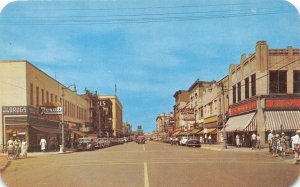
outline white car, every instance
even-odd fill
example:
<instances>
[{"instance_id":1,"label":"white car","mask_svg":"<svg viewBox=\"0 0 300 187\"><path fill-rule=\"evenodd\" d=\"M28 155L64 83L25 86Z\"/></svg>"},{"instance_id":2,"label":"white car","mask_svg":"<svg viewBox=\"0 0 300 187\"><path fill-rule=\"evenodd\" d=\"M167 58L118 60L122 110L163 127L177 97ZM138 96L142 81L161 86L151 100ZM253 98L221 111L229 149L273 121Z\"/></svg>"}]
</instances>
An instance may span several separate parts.
<instances>
[{"instance_id":1,"label":"white car","mask_svg":"<svg viewBox=\"0 0 300 187\"><path fill-rule=\"evenodd\" d=\"M186 145L186 143L188 139L188 137L183 137L181 138L179 143L181 144L179 145Z\"/></svg>"}]
</instances>

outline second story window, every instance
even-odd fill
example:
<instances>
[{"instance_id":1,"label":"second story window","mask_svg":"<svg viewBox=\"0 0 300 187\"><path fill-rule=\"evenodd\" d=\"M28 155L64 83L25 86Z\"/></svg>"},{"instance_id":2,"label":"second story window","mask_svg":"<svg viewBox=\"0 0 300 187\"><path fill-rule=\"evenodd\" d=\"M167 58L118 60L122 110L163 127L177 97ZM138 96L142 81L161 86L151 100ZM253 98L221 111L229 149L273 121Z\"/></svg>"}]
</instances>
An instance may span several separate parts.
<instances>
[{"instance_id":1,"label":"second story window","mask_svg":"<svg viewBox=\"0 0 300 187\"><path fill-rule=\"evenodd\" d=\"M251 96L255 96L256 94L256 74L252 74L254 75L251 75Z\"/></svg>"},{"instance_id":2,"label":"second story window","mask_svg":"<svg viewBox=\"0 0 300 187\"><path fill-rule=\"evenodd\" d=\"M296 70L298 71L293 71L293 92L296 93L300 93L300 70Z\"/></svg>"},{"instance_id":3,"label":"second story window","mask_svg":"<svg viewBox=\"0 0 300 187\"><path fill-rule=\"evenodd\" d=\"M246 78L245 81L245 99L248 99L249 97L249 78Z\"/></svg>"},{"instance_id":4,"label":"second story window","mask_svg":"<svg viewBox=\"0 0 300 187\"><path fill-rule=\"evenodd\" d=\"M235 84L232 88L233 96L233 103L236 103L236 86Z\"/></svg>"},{"instance_id":5,"label":"second story window","mask_svg":"<svg viewBox=\"0 0 300 187\"><path fill-rule=\"evenodd\" d=\"M34 84L30 83L30 105L33 105L34 101L32 100L34 99L33 96L33 85Z\"/></svg>"},{"instance_id":6,"label":"second story window","mask_svg":"<svg viewBox=\"0 0 300 187\"><path fill-rule=\"evenodd\" d=\"M241 101L241 83L240 81L237 85L238 89L237 87L238 95L238 101Z\"/></svg>"},{"instance_id":7,"label":"second story window","mask_svg":"<svg viewBox=\"0 0 300 187\"><path fill-rule=\"evenodd\" d=\"M287 93L287 71L270 71L269 76L270 83L269 84L269 92L272 93Z\"/></svg>"}]
</instances>

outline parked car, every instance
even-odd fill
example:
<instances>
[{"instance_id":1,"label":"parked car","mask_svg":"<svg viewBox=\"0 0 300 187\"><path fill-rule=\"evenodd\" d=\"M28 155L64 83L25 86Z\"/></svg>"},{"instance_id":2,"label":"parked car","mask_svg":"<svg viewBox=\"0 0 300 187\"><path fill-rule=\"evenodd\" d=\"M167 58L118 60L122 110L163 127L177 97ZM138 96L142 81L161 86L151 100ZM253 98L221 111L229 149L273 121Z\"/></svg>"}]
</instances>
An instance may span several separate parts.
<instances>
[{"instance_id":1,"label":"parked car","mask_svg":"<svg viewBox=\"0 0 300 187\"><path fill-rule=\"evenodd\" d=\"M190 139L186 141L186 146L189 147L201 147L200 141L196 139Z\"/></svg>"},{"instance_id":2,"label":"parked car","mask_svg":"<svg viewBox=\"0 0 300 187\"><path fill-rule=\"evenodd\" d=\"M188 139L188 137L183 137L181 138L179 143L181 144L179 145L186 145L186 143Z\"/></svg>"},{"instance_id":3,"label":"parked car","mask_svg":"<svg viewBox=\"0 0 300 187\"><path fill-rule=\"evenodd\" d=\"M105 143L103 138L98 138L97 141L95 148L96 148L100 149L105 147Z\"/></svg>"},{"instance_id":4,"label":"parked car","mask_svg":"<svg viewBox=\"0 0 300 187\"><path fill-rule=\"evenodd\" d=\"M94 138L87 137L85 138L80 138L78 139L78 143L76 147L76 150L80 151L87 150L91 150L89 151L95 150L95 148L97 143L98 142L93 139Z\"/></svg>"}]
</instances>

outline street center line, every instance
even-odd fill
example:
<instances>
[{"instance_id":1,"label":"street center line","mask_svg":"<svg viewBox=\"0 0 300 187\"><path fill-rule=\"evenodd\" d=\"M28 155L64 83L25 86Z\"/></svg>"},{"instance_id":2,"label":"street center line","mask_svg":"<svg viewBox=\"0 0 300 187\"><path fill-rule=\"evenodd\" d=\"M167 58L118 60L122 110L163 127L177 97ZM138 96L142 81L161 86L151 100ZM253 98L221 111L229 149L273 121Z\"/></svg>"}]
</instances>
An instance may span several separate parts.
<instances>
[{"instance_id":1,"label":"street center line","mask_svg":"<svg viewBox=\"0 0 300 187\"><path fill-rule=\"evenodd\" d=\"M145 152L145 145L143 143L143 149Z\"/></svg>"},{"instance_id":2,"label":"street center line","mask_svg":"<svg viewBox=\"0 0 300 187\"><path fill-rule=\"evenodd\" d=\"M144 187L149 187L148 170L147 172L147 162L144 162Z\"/></svg>"}]
</instances>

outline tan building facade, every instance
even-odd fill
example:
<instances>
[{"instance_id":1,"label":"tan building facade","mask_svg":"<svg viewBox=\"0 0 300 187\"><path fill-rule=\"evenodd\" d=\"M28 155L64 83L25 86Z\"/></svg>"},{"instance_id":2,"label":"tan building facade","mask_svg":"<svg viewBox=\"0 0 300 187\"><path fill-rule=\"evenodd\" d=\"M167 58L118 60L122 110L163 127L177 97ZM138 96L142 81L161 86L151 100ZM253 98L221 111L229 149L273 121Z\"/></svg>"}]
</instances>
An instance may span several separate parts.
<instances>
[{"instance_id":1,"label":"tan building facade","mask_svg":"<svg viewBox=\"0 0 300 187\"><path fill-rule=\"evenodd\" d=\"M247 138L253 133L259 133L263 144L269 131L273 130L277 133L285 132L292 136L296 129L300 129L300 59L300 49L295 49L291 47L284 49L270 49L265 41L258 41L256 44L255 52L247 57L242 55L240 63L231 65L229 71L229 102L230 106L229 111L230 117L226 124L226 131L231 135L230 141L234 144L233 138L237 134L241 134ZM250 143L246 142L248 147Z\"/></svg>"},{"instance_id":2,"label":"tan building facade","mask_svg":"<svg viewBox=\"0 0 300 187\"><path fill-rule=\"evenodd\" d=\"M112 120L111 118L112 124L112 129L113 133L112 133L114 137L119 137L123 135L122 131L123 121L122 105L120 101L117 96L110 96L100 95L97 97L101 100L105 99L109 99L111 101L112 105Z\"/></svg>"},{"instance_id":3,"label":"tan building facade","mask_svg":"<svg viewBox=\"0 0 300 187\"><path fill-rule=\"evenodd\" d=\"M61 115L46 115L40 114L40 107L45 106L62 106L62 96L64 92L64 114L65 128L70 130L73 126L78 127L90 121L87 117L88 109L88 102L72 91L42 71L37 68L27 61L0 61L0 99L0 112L2 116L0 120L1 135L0 140L3 145L10 138L18 138L27 140L30 148L34 148L38 147L41 137L47 138L50 141L54 141L58 143L61 141L61 128L60 124L61 120Z\"/></svg>"}]
</instances>

